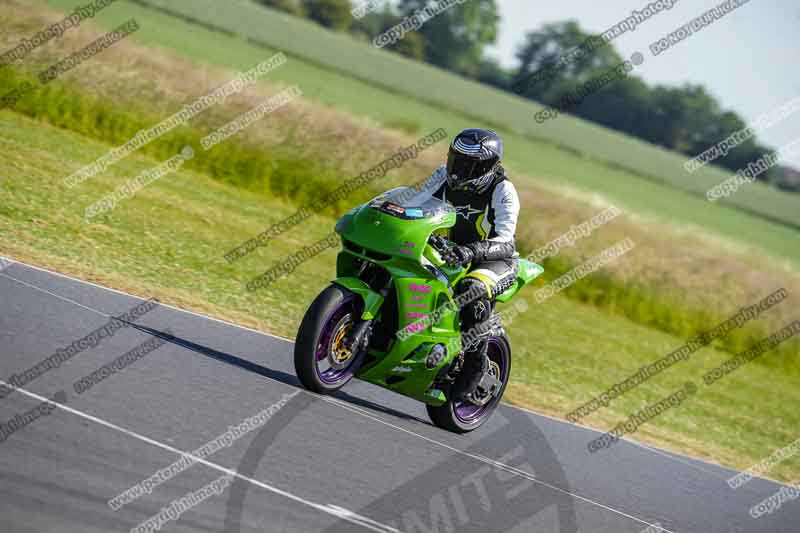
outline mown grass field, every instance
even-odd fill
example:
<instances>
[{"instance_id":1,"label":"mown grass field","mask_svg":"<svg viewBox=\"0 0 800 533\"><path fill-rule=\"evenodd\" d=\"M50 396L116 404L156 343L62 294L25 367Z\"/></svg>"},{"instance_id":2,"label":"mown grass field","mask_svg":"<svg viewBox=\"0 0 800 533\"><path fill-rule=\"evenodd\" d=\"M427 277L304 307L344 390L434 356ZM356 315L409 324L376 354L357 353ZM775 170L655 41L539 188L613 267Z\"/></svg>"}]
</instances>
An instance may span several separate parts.
<instances>
[{"instance_id":1,"label":"mown grass field","mask_svg":"<svg viewBox=\"0 0 800 533\"><path fill-rule=\"evenodd\" d=\"M294 211L295 206L185 169L156 181L94 223L84 222L84 208L140 171L153 167L161 161L136 153L73 191L60 183L65 169L105 154L112 146L3 110L0 119L0 254L96 282L292 338L308 302L334 276L334 250L327 250L269 288L250 294L243 283L287 255L323 237L331 228L334 218L316 218L242 260L229 265L220 256L220 244L234 235L253 234ZM514 371L506 400L558 417L638 369L682 345L685 341L558 295L541 305L534 304L530 289L523 294L531 307L508 327L514 347ZM701 387L696 397L643 426L632 438L739 468L746 468L794 440L800 417L796 406L800 398L795 379L764 365L750 364L710 388ZM606 429L645 405L657 401L727 359L729 354L708 348L630 392L585 422ZM795 479L800 471L799 457L782 462L768 475L781 480Z\"/></svg>"},{"instance_id":2,"label":"mown grass field","mask_svg":"<svg viewBox=\"0 0 800 533\"><path fill-rule=\"evenodd\" d=\"M752 243L757 242L774 253L794 255L799 246L780 245L778 241L792 239L800 225L800 195L790 195L761 184L753 184L725 201L728 205L790 227L760 224L739 212L730 213L705 201L705 190L729 177L724 172L710 167L689 175L681 168L686 157L568 116L537 125L532 116L540 107L527 100L474 83L451 74L356 41L345 35L329 32L308 21L252 5L246 1L221 3L214 0L142 0L148 4L167 8L236 34L232 36L211 31L128 0L100 14L99 19L112 23L133 15L144 24L139 38L180 51L198 59L226 67L243 68L265 53L265 49L246 42L248 38L291 55L293 62L275 77L303 86L309 96L327 104L376 119L385 124L416 124L425 131L441 126L453 131L478 122L496 128L508 141L508 160L512 170L602 193L629 208L704 227ZM49 4L68 9L71 0L47 0Z\"/></svg>"}]
</instances>

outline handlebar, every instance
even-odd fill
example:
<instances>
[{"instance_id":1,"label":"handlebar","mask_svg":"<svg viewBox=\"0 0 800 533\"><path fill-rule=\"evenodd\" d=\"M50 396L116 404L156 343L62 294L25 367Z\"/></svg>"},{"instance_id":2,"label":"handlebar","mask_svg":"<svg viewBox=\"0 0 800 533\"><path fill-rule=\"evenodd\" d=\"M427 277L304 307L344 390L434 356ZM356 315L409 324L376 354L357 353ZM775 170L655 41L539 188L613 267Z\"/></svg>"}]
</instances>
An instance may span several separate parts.
<instances>
[{"instance_id":1,"label":"handlebar","mask_svg":"<svg viewBox=\"0 0 800 533\"><path fill-rule=\"evenodd\" d=\"M442 252L450 248L451 244L449 240L442 236L438 235L431 235L427 242L438 252Z\"/></svg>"}]
</instances>

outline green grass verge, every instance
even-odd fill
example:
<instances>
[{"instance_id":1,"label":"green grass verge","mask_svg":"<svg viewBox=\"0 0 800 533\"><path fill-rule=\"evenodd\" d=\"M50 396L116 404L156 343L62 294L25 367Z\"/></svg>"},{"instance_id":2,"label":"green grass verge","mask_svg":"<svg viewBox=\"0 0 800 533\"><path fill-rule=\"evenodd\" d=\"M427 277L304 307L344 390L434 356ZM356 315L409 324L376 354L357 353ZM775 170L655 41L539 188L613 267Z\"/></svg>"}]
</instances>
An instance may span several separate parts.
<instances>
[{"instance_id":1,"label":"green grass verge","mask_svg":"<svg viewBox=\"0 0 800 533\"><path fill-rule=\"evenodd\" d=\"M294 139L291 131L284 141L264 148L242 136L235 136L209 151L204 151L188 163L190 167L200 170L221 181L267 195L279 195L302 203L317 198L321 191L334 187L340 175L339 170L321 158L311 158L300 147L300 141ZM163 120L165 116L152 111L152 107L143 101L123 102L91 94L70 83L55 82L41 87L35 80L9 67L0 71L0 86L16 87L27 81L35 87L15 104L15 111L66 129L118 146L124 145L140 131L144 131ZM140 148L141 152L159 159L166 159L178 153L185 146L192 146L200 152L201 139L213 131L207 121L200 120L188 125L182 125ZM342 208L343 202L331 204L331 209ZM292 126L281 124L285 128Z\"/></svg>"},{"instance_id":2,"label":"green grass verge","mask_svg":"<svg viewBox=\"0 0 800 533\"><path fill-rule=\"evenodd\" d=\"M292 213L295 207L219 181L188 169L157 180L92 225L83 221L84 208L140 172L161 162L137 153L72 191L59 183L65 169L99 157L111 146L5 111L0 116L0 253L144 296L155 296L166 302L292 338L307 305L334 274L335 251L327 250L266 290L249 294L243 283L301 247L328 234L334 220L307 225L302 232L290 232L245 259L230 265L221 258L222 243L259 232L263 227ZM584 402L617 381L681 345L684 341L557 295L541 305L533 304L531 291L526 292L531 308L508 328L514 347L514 367L508 401L559 416ZM633 438L738 468L746 468L796 439L794 428L800 427L800 413L796 408L800 397L795 378L761 365L750 364L710 388L702 388L696 397L640 428ZM708 348L646 383L585 421L606 430L640 408L659 399L727 359L730 355ZM800 458L792 458L775 467L769 476L782 480L795 479L800 473Z\"/></svg>"}]
</instances>

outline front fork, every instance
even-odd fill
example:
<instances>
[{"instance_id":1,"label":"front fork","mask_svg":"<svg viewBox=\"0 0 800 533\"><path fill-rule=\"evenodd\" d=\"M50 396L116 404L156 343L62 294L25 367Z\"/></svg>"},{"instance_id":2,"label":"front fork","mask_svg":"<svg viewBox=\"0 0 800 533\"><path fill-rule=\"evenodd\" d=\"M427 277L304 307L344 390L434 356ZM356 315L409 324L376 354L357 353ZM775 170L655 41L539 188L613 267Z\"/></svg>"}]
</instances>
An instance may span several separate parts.
<instances>
[{"instance_id":1,"label":"front fork","mask_svg":"<svg viewBox=\"0 0 800 533\"><path fill-rule=\"evenodd\" d=\"M333 283L361 297L364 307L360 318L345 339L346 346L355 353L368 347L373 323L391 287L384 287L379 291L375 291L364 281L355 277L343 277L336 279Z\"/></svg>"},{"instance_id":2,"label":"front fork","mask_svg":"<svg viewBox=\"0 0 800 533\"><path fill-rule=\"evenodd\" d=\"M362 320L355 325L345 338L344 341L345 346L353 353L357 353L362 350L364 350L368 347L372 328L373 319L368 319L366 320Z\"/></svg>"}]
</instances>

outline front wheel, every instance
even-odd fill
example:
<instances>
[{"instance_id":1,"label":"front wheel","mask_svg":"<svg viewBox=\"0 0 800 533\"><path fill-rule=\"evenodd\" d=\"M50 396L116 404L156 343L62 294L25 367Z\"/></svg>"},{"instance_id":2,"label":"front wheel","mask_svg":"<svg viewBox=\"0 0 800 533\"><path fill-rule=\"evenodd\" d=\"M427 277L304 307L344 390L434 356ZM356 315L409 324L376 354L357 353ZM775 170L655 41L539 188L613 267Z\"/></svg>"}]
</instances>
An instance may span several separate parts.
<instances>
[{"instance_id":1,"label":"front wheel","mask_svg":"<svg viewBox=\"0 0 800 533\"><path fill-rule=\"evenodd\" d=\"M360 298L335 285L331 285L318 295L305 314L298 331L294 349L295 370L300 381L305 388L321 394L331 394L347 384L354 376L361 364L365 350L354 353L347 348L344 341L360 317L362 304Z\"/></svg>"},{"instance_id":2,"label":"front wheel","mask_svg":"<svg viewBox=\"0 0 800 533\"><path fill-rule=\"evenodd\" d=\"M441 428L458 433L464 433L472 431L481 426L491 415L499 404L509 380L511 368L511 349L507 337L503 336L493 336L488 339L487 355L490 361L489 373L502 383L497 393L489 402L482 406L475 405L469 402L457 402L451 398L441 406L426 405L429 416L435 425Z\"/></svg>"}]
</instances>

